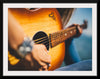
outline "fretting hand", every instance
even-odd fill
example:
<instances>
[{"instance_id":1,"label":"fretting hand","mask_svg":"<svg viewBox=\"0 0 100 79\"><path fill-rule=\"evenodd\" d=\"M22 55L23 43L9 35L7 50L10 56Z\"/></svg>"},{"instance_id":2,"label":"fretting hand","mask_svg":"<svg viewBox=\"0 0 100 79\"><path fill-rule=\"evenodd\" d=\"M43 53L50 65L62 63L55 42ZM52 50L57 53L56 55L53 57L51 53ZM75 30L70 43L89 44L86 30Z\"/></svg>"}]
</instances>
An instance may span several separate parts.
<instances>
[{"instance_id":1,"label":"fretting hand","mask_svg":"<svg viewBox=\"0 0 100 79\"><path fill-rule=\"evenodd\" d=\"M77 27L78 34L77 34L73 37L78 37L82 34L83 30L80 26L79 24L73 24L67 28L73 27Z\"/></svg>"}]
</instances>

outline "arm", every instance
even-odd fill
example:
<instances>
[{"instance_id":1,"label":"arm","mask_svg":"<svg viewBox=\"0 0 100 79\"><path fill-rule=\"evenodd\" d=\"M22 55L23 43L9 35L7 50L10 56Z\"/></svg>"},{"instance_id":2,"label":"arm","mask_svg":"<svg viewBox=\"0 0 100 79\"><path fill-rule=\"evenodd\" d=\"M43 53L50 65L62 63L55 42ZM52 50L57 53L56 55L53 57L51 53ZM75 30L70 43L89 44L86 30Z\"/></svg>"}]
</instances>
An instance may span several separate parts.
<instances>
[{"instance_id":1,"label":"arm","mask_svg":"<svg viewBox=\"0 0 100 79\"><path fill-rule=\"evenodd\" d=\"M18 22L17 24L17 22L11 13L9 9L8 10L8 40L9 44L12 49L17 50L18 46L23 42L25 36L24 32L20 26Z\"/></svg>"},{"instance_id":2,"label":"arm","mask_svg":"<svg viewBox=\"0 0 100 79\"><path fill-rule=\"evenodd\" d=\"M40 44L34 44L34 48L31 53L27 54L24 59L27 61L25 62L30 62L31 65L29 66L33 68L33 70L43 70L41 69L47 70L49 62L50 63L51 63L51 59L49 55L48 54L47 50L45 46ZM23 43L24 37L26 36L24 32L19 23L17 23L17 22L11 13L9 9L8 10L8 40L9 44L12 49L17 50L19 45Z\"/></svg>"}]
</instances>

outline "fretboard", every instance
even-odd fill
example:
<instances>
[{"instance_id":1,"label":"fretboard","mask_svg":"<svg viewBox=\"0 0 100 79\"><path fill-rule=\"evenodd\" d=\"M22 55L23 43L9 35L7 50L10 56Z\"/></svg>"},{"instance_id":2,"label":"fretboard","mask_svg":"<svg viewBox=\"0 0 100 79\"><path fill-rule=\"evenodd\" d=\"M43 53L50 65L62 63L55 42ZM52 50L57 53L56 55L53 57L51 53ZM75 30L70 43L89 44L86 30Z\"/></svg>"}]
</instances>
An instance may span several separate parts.
<instances>
[{"instance_id":1,"label":"fretboard","mask_svg":"<svg viewBox=\"0 0 100 79\"><path fill-rule=\"evenodd\" d=\"M51 48L59 44L60 43L61 43L68 39L74 37L77 33L78 35L79 31L77 27L75 26L68 28L67 29L56 32L49 35L50 42L50 46ZM80 28L85 29L87 28L87 22L88 21L84 20L84 24L80 25Z\"/></svg>"},{"instance_id":2,"label":"fretboard","mask_svg":"<svg viewBox=\"0 0 100 79\"><path fill-rule=\"evenodd\" d=\"M59 44L60 43L64 42L65 40L70 38L76 35L77 33L77 28L76 27L73 27L63 30L50 34L50 39L51 37L50 43L51 47L53 47Z\"/></svg>"}]
</instances>

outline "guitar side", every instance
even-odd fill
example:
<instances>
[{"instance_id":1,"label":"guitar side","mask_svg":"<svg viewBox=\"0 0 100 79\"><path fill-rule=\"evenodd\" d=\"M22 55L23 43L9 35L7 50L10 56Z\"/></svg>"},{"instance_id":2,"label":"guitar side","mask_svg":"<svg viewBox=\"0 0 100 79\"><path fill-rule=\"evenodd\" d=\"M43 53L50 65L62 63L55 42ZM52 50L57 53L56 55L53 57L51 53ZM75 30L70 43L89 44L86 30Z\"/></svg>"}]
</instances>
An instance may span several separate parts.
<instances>
[{"instance_id":1,"label":"guitar side","mask_svg":"<svg viewBox=\"0 0 100 79\"><path fill-rule=\"evenodd\" d=\"M24 8L11 8L10 10L13 15L20 24L21 25L23 29L26 34L27 35L32 39L35 33L39 31L44 31L48 36L51 33L53 33L61 30L62 29L62 25L60 16L58 12L55 8L42 8L34 11L30 11ZM65 52L65 44L64 42L58 45L53 48L50 48L49 53L48 53L51 57L51 67L49 67L49 70L53 70L61 66L62 63L64 58ZM11 55L9 51L8 55L8 59L10 63L10 65L14 65L13 66L16 64L20 64L19 63L20 60Z\"/></svg>"}]
</instances>

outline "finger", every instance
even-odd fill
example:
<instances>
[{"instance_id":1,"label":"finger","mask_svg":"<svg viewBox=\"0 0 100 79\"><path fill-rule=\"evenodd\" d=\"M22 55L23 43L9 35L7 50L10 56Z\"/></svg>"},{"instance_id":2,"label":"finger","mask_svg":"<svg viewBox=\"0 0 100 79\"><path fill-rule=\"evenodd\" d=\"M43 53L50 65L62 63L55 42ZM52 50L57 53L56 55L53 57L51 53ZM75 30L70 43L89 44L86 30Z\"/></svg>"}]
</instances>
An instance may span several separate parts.
<instances>
[{"instance_id":1,"label":"finger","mask_svg":"<svg viewBox=\"0 0 100 79\"><path fill-rule=\"evenodd\" d=\"M51 56L47 54L49 53L46 51L45 52L44 46L41 51L42 53L41 52L42 55L40 59L42 62L49 63L51 62Z\"/></svg>"},{"instance_id":2,"label":"finger","mask_svg":"<svg viewBox=\"0 0 100 79\"><path fill-rule=\"evenodd\" d=\"M45 45L42 45L42 47L46 52L47 50L47 49Z\"/></svg>"},{"instance_id":3,"label":"finger","mask_svg":"<svg viewBox=\"0 0 100 79\"><path fill-rule=\"evenodd\" d=\"M79 31L80 34L82 34L82 28L80 28L79 24L77 27Z\"/></svg>"},{"instance_id":4,"label":"finger","mask_svg":"<svg viewBox=\"0 0 100 79\"><path fill-rule=\"evenodd\" d=\"M45 57L40 59L41 61L47 63L51 63L51 56L49 55L45 55Z\"/></svg>"},{"instance_id":5,"label":"finger","mask_svg":"<svg viewBox=\"0 0 100 79\"><path fill-rule=\"evenodd\" d=\"M42 66L43 66L47 65L47 63L40 61L39 60L39 65Z\"/></svg>"},{"instance_id":6,"label":"finger","mask_svg":"<svg viewBox=\"0 0 100 79\"><path fill-rule=\"evenodd\" d=\"M39 67L46 65L46 63L41 61L42 60L38 60L38 63L37 60L36 61L32 56L32 60L31 65L35 64L36 65ZM33 62L33 63L32 64L32 62Z\"/></svg>"},{"instance_id":7,"label":"finger","mask_svg":"<svg viewBox=\"0 0 100 79\"><path fill-rule=\"evenodd\" d=\"M71 25L76 26L78 24L73 24Z\"/></svg>"},{"instance_id":8,"label":"finger","mask_svg":"<svg viewBox=\"0 0 100 79\"><path fill-rule=\"evenodd\" d=\"M67 28L69 28L79 25L77 24L72 24L72 25Z\"/></svg>"},{"instance_id":9,"label":"finger","mask_svg":"<svg viewBox=\"0 0 100 79\"><path fill-rule=\"evenodd\" d=\"M48 66L46 65L42 67L42 69L43 71L47 71L48 70Z\"/></svg>"},{"instance_id":10,"label":"finger","mask_svg":"<svg viewBox=\"0 0 100 79\"><path fill-rule=\"evenodd\" d=\"M40 66L39 71L42 71L42 67L41 68Z\"/></svg>"},{"instance_id":11,"label":"finger","mask_svg":"<svg viewBox=\"0 0 100 79\"><path fill-rule=\"evenodd\" d=\"M80 24L72 24L72 26L78 26Z\"/></svg>"},{"instance_id":12,"label":"finger","mask_svg":"<svg viewBox=\"0 0 100 79\"><path fill-rule=\"evenodd\" d=\"M39 71L47 71L49 70L45 67L41 67L40 66Z\"/></svg>"}]
</instances>

